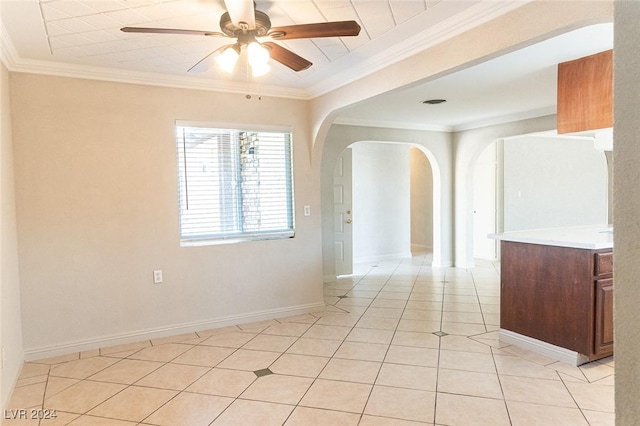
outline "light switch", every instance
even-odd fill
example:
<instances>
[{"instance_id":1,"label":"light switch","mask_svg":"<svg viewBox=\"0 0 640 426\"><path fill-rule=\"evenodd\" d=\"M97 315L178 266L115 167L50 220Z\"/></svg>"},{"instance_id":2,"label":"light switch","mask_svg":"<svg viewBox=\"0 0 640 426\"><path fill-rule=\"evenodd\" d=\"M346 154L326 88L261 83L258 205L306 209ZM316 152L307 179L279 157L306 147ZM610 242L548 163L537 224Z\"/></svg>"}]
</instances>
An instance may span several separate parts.
<instances>
[{"instance_id":1,"label":"light switch","mask_svg":"<svg viewBox=\"0 0 640 426\"><path fill-rule=\"evenodd\" d=\"M311 214L311 209L309 205L305 205L304 208L304 215L306 216L310 216Z\"/></svg>"}]
</instances>

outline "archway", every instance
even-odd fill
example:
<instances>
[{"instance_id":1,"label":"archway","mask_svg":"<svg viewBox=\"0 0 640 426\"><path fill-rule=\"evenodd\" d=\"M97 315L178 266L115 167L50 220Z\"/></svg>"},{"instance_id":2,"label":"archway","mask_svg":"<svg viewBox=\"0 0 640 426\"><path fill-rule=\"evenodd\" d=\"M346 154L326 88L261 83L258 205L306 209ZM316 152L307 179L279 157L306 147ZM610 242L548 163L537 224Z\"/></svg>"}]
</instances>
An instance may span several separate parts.
<instances>
[{"instance_id":1,"label":"archway","mask_svg":"<svg viewBox=\"0 0 640 426\"><path fill-rule=\"evenodd\" d=\"M336 278L335 263L335 236L336 224L334 210L334 167L342 152L350 146L359 142L400 144L408 148L413 147L421 152L426 158L432 168L432 222L433 258L432 265L436 267L450 266L451 226L447 220L444 224L442 217L450 217L451 209L451 182L447 180L443 183L443 164L446 171L450 163L451 147L448 134L436 132L383 129L366 129L353 126L336 125L332 127L324 147L321 168L321 200L323 247L323 274L325 282ZM365 133L372 137L372 133L376 133L376 138L365 137ZM407 150L407 162L409 158Z\"/></svg>"}]
</instances>

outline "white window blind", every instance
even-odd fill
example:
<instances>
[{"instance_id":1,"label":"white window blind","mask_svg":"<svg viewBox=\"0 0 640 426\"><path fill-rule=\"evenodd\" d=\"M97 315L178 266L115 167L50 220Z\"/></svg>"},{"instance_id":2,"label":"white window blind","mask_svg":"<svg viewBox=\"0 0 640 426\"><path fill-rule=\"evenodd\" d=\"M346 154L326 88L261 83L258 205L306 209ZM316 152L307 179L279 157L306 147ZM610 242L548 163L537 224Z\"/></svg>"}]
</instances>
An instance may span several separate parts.
<instances>
[{"instance_id":1,"label":"white window blind","mask_svg":"<svg viewBox=\"0 0 640 426\"><path fill-rule=\"evenodd\" d=\"M181 241L186 244L209 240L285 238L294 236L294 220L291 137L290 132L258 131L183 126L179 125L175 127L178 156L180 223Z\"/></svg>"}]
</instances>

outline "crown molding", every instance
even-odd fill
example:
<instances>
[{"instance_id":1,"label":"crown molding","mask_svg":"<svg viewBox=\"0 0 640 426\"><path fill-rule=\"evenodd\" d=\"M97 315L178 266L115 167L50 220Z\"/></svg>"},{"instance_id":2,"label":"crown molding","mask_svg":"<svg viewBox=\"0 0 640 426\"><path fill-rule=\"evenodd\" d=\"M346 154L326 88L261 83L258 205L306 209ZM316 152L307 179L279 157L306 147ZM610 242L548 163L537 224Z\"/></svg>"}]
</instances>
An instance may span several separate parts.
<instances>
[{"instance_id":1,"label":"crown molding","mask_svg":"<svg viewBox=\"0 0 640 426\"><path fill-rule=\"evenodd\" d=\"M13 45L4 25L0 19L0 60L11 72L15 66L15 58L18 56Z\"/></svg>"},{"instance_id":2,"label":"crown molding","mask_svg":"<svg viewBox=\"0 0 640 426\"><path fill-rule=\"evenodd\" d=\"M386 121L360 119L337 117L332 124L353 126L362 127L385 128L393 129L426 131L443 132L453 132L453 127L449 126L431 125L427 124Z\"/></svg>"},{"instance_id":3,"label":"crown molding","mask_svg":"<svg viewBox=\"0 0 640 426\"><path fill-rule=\"evenodd\" d=\"M394 48L376 54L362 55L365 59L356 66L340 67L345 71L328 76L319 83L310 87L308 91L311 98L318 97L378 71L392 64L407 58L463 33L523 6L532 0L506 1L489 1L480 2L451 16L435 25L429 27L421 32L394 44ZM439 2L433 8L446 5L455 3ZM343 57L334 62L339 63Z\"/></svg>"},{"instance_id":4,"label":"crown molding","mask_svg":"<svg viewBox=\"0 0 640 426\"><path fill-rule=\"evenodd\" d=\"M230 93L251 94L258 93L262 96L268 96L294 99L309 100L308 94L304 90L292 88L240 83L231 81L216 81L206 80L199 77L183 76L124 70L75 64L62 63L53 61L34 60L21 58L15 49L6 28L0 20L0 58L9 71L85 79L176 88L203 90Z\"/></svg>"},{"instance_id":5,"label":"crown molding","mask_svg":"<svg viewBox=\"0 0 640 426\"><path fill-rule=\"evenodd\" d=\"M448 126L417 123L358 119L345 117L338 117L334 120L333 124L365 127L399 129L442 132L460 132L496 125L520 121L552 115L556 114L556 106L504 115L485 120L476 121L457 126Z\"/></svg>"},{"instance_id":6,"label":"crown molding","mask_svg":"<svg viewBox=\"0 0 640 426\"><path fill-rule=\"evenodd\" d=\"M308 99L307 94L301 90L283 87L270 87L232 82L209 81L194 77L169 75L163 74L121 70L72 64L64 64L46 61L28 60L21 60L9 67L12 72L29 73L105 81L175 88L203 90L229 93L252 94L258 93L263 96L268 96L304 100Z\"/></svg>"},{"instance_id":7,"label":"crown molding","mask_svg":"<svg viewBox=\"0 0 640 426\"><path fill-rule=\"evenodd\" d=\"M307 89L249 84L230 81L214 81L196 77L124 70L58 62L26 59L19 56L4 26L0 21L1 44L0 49L1 59L10 71L136 84L245 94L259 92L261 95L294 99L309 100L337 89L403 59L408 57L517 8L530 1L513 1L499 2L487 0L478 3L433 26L394 45L394 49L369 56L364 47L358 56L367 58L356 66L346 64L349 58L344 57L335 61L333 65L344 71L325 75L321 72L313 79L321 81L317 84L313 84ZM447 7L447 2L436 3L432 8Z\"/></svg>"},{"instance_id":8,"label":"crown molding","mask_svg":"<svg viewBox=\"0 0 640 426\"><path fill-rule=\"evenodd\" d=\"M490 119L471 122L453 127L451 131L458 132L465 131L485 127L536 118L556 114L556 105L549 107L526 111L494 117Z\"/></svg>"}]
</instances>

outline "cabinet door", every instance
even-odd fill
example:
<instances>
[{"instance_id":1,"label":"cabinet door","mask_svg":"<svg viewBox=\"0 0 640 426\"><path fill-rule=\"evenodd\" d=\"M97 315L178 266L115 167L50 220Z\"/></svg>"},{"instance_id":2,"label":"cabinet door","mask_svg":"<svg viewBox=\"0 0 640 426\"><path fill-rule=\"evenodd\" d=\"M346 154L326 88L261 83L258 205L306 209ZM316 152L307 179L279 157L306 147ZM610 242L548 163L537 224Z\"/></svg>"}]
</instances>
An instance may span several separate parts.
<instances>
[{"instance_id":1,"label":"cabinet door","mask_svg":"<svg viewBox=\"0 0 640 426\"><path fill-rule=\"evenodd\" d=\"M613 352L613 336L614 332L613 327L613 279L609 278L595 281L595 296L595 327L594 354L599 355L605 355Z\"/></svg>"}]
</instances>

